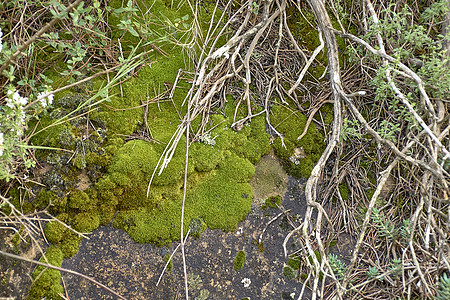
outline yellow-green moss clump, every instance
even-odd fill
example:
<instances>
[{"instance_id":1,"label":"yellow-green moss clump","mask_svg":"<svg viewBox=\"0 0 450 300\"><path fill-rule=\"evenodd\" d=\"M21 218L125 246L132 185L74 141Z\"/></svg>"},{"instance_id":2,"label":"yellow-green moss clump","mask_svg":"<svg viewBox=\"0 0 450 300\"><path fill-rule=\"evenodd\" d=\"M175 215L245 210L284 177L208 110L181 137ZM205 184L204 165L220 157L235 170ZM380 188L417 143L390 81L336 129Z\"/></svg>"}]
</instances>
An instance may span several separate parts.
<instances>
[{"instance_id":1,"label":"yellow-green moss clump","mask_svg":"<svg viewBox=\"0 0 450 300\"><path fill-rule=\"evenodd\" d=\"M106 181L112 183L109 187L114 186L112 190L118 200L118 207L120 211L114 221L114 225L127 231L136 242L154 242L160 244L166 243L179 238L184 167L184 150L181 145L168 167L160 176L155 176L154 183L151 187L149 198L145 197L148 183L163 148L145 141L133 141L126 144L118 153L106 176L99 183ZM234 151L235 145L251 140L256 143L257 139L252 134L262 132L256 129L252 131L252 126L265 126L260 122L253 122L247 131L235 132L229 128L230 121L221 116L213 116L216 122L225 121L211 132L211 137L215 137L216 145L208 145L196 142L192 145L189 158L188 178L188 191L185 206L185 222L184 227L187 231L191 218L201 218L211 229L234 230L238 222L243 220L250 211L252 202L252 190L248 182L254 174L254 165L246 158L248 153L242 152L238 155ZM267 134L263 133L267 137L259 139L259 149L269 149ZM267 154L263 152L253 156L254 160L259 160L261 155ZM98 195L103 194L102 188L98 186Z\"/></svg>"},{"instance_id":2,"label":"yellow-green moss clump","mask_svg":"<svg viewBox=\"0 0 450 300\"><path fill-rule=\"evenodd\" d=\"M76 254L77 252L82 238L61 223L57 221L51 221L46 224L44 231L46 237L49 242L58 247L62 251L64 258L69 258ZM56 218L62 222L70 224L70 219L68 213L61 213Z\"/></svg>"},{"instance_id":3,"label":"yellow-green moss clump","mask_svg":"<svg viewBox=\"0 0 450 300\"><path fill-rule=\"evenodd\" d=\"M238 271L243 268L244 265L246 261L246 254L245 252L241 250L236 255L234 261L234 270Z\"/></svg>"},{"instance_id":4,"label":"yellow-green moss clump","mask_svg":"<svg viewBox=\"0 0 450 300\"><path fill-rule=\"evenodd\" d=\"M60 283L61 279L61 275L59 271L41 266L38 266L32 275L34 282L30 289L29 294L27 298L29 300L52 299L60 299L59 293L63 294L64 290ZM45 255L47 259L48 263L54 266L61 267L63 259L63 253L57 246L51 245L47 250ZM41 257L40 262L46 263L45 259Z\"/></svg>"},{"instance_id":5,"label":"yellow-green moss clump","mask_svg":"<svg viewBox=\"0 0 450 300\"><path fill-rule=\"evenodd\" d=\"M303 115L290 109L280 106L273 106L272 113L271 122L284 137L285 148L282 145L280 137L276 138L273 144L276 153L283 161L283 165L289 174L296 177L309 177L313 167L320 157L325 147L323 135L318 131L312 122L308 128L307 133L300 141L298 137L302 134L308 119Z\"/></svg>"}]
</instances>

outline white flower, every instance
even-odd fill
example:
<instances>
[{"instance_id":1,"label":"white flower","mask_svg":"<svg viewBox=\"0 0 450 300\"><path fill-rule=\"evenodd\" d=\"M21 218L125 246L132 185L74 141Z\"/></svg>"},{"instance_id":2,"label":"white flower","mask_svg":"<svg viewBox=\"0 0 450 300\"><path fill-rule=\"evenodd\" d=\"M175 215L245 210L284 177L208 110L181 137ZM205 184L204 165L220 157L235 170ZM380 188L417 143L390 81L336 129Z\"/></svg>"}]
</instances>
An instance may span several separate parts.
<instances>
[{"instance_id":1,"label":"white flower","mask_svg":"<svg viewBox=\"0 0 450 300\"><path fill-rule=\"evenodd\" d=\"M7 93L9 99L8 100L6 105L11 108L14 108L15 105L19 106L25 106L28 102L28 98L26 97L21 97L19 93L17 91L13 90L8 90Z\"/></svg>"},{"instance_id":2,"label":"white flower","mask_svg":"<svg viewBox=\"0 0 450 300\"><path fill-rule=\"evenodd\" d=\"M12 100L8 99L7 100L6 106L11 107L9 108L14 109L14 104L10 101Z\"/></svg>"},{"instance_id":3,"label":"white flower","mask_svg":"<svg viewBox=\"0 0 450 300\"><path fill-rule=\"evenodd\" d=\"M55 94L50 94L50 90L47 86L47 89L43 92L38 94L37 99L38 97L39 101L44 108L53 103L54 95ZM46 94L49 94L48 96L46 97L44 97Z\"/></svg>"},{"instance_id":4,"label":"white flower","mask_svg":"<svg viewBox=\"0 0 450 300\"><path fill-rule=\"evenodd\" d=\"M19 95L19 97L17 103L21 106L25 106L28 102L28 98L26 97L21 97L17 92L15 93Z\"/></svg>"},{"instance_id":5,"label":"white flower","mask_svg":"<svg viewBox=\"0 0 450 300\"><path fill-rule=\"evenodd\" d=\"M242 282L245 288L246 288L250 286L251 282L252 281L248 278L244 278L243 280L242 278L241 284Z\"/></svg>"},{"instance_id":6,"label":"white flower","mask_svg":"<svg viewBox=\"0 0 450 300\"><path fill-rule=\"evenodd\" d=\"M15 91L12 97L13 100L17 103L19 102L21 97L19 93L16 91Z\"/></svg>"},{"instance_id":7,"label":"white flower","mask_svg":"<svg viewBox=\"0 0 450 300\"><path fill-rule=\"evenodd\" d=\"M3 34L1 28L0 29L0 53L2 50L2 46L3 48L2 43L2 36Z\"/></svg>"},{"instance_id":8,"label":"white flower","mask_svg":"<svg viewBox=\"0 0 450 300\"><path fill-rule=\"evenodd\" d=\"M294 298L295 296L295 292L292 292L290 295L291 298Z\"/></svg>"},{"instance_id":9,"label":"white flower","mask_svg":"<svg viewBox=\"0 0 450 300\"><path fill-rule=\"evenodd\" d=\"M25 113L24 111L20 111L19 115L20 121L20 123L24 123L25 121Z\"/></svg>"},{"instance_id":10,"label":"white flower","mask_svg":"<svg viewBox=\"0 0 450 300\"><path fill-rule=\"evenodd\" d=\"M4 142L4 133L0 133L0 144L1 146Z\"/></svg>"}]
</instances>

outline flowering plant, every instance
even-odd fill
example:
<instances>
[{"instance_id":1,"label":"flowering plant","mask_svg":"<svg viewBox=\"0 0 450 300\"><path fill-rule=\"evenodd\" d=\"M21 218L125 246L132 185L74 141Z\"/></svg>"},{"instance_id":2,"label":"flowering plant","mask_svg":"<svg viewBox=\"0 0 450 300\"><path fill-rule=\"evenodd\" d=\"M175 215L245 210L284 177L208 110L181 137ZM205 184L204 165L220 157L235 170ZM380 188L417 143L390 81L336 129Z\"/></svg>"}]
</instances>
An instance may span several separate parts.
<instances>
[{"instance_id":1,"label":"flowering plant","mask_svg":"<svg viewBox=\"0 0 450 300\"><path fill-rule=\"evenodd\" d=\"M30 103L28 97L22 97L18 91L11 85L7 89L4 105L0 106L0 180L4 179L7 181L15 177L15 172L19 165L23 163L26 168L34 166L35 162L28 158L27 151L30 147L25 140L24 136L28 121L35 115L43 112L53 103L53 94L50 93L50 89L46 86L44 92L39 92L36 98L33 94L29 98L37 100Z\"/></svg>"}]
</instances>

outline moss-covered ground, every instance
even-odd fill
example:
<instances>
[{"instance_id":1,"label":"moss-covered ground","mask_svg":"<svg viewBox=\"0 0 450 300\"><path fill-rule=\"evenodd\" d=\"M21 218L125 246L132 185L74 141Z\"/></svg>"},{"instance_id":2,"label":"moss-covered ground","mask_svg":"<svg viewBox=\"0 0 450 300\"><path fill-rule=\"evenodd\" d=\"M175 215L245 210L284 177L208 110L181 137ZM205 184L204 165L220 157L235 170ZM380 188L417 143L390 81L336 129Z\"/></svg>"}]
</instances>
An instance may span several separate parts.
<instances>
[{"instance_id":1,"label":"moss-covered ground","mask_svg":"<svg viewBox=\"0 0 450 300\"><path fill-rule=\"evenodd\" d=\"M103 77L57 94L55 98L55 108L30 127L36 132L31 139L33 144L65 149L71 152L37 151L37 158L49 166L49 171L42 175L42 181L49 189L40 191L33 205L42 208L47 207L60 220L79 232L89 232L112 221L114 226L127 232L137 242L164 245L180 238L181 205L183 198L186 136L182 137L171 161L163 172L155 175L147 195L148 185L163 152L181 122L181 117L185 112L184 102L189 85L183 80L178 81L173 98L145 102L170 88L180 69L187 69L183 50L169 42L184 32L175 29L192 23L189 7L178 3L156 0L145 3L152 7L152 19L164 20L165 26L149 23L148 29L154 32L158 50L151 53L151 63L140 68L133 77L110 91L108 101L91 110L83 106L92 91L106 84ZM255 117L238 132L231 129L233 106L229 100L226 110L209 114L208 137L213 138L215 143L206 143L199 139L190 144L184 223L185 234L190 227L194 236L199 237L206 227L228 231L235 230L238 222L242 221L251 210L253 195L249 182L255 172L254 164L258 163L262 155L268 154L271 148L263 116ZM271 122L284 137L285 149L279 137L274 140L273 147L291 176L308 177L324 146L322 135L312 125L301 141L296 140L304 128L307 118L283 106L273 106ZM47 252L51 256L68 258L76 254L81 237L57 221L51 221L45 227L45 235L52 245ZM30 297L51 297L60 291L58 271L46 270L31 289ZM125 49L137 41L132 35L124 35L121 46ZM84 172L92 184L80 187L79 172ZM206 8L200 23L206 28L210 17ZM63 117L76 110L83 116L69 120ZM119 23L119 17L111 14L111 24ZM111 1L110 6L119 8L121 1ZM300 148L304 156L291 159ZM58 82L57 75L49 72L48 76ZM194 130L201 120L197 119L191 124Z\"/></svg>"},{"instance_id":2,"label":"moss-covered ground","mask_svg":"<svg viewBox=\"0 0 450 300\"><path fill-rule=\"evenodd\" d=\"M148 4L153 5L151 18L163 18L165 25L149 25L159 42L158 46L162 53L154 51L152 63L144 66L129 80L112 89L109 100L91 112L86 108L80 108L89 97L87 90L94 90L104 84L101 79L55 95L56 108L35 124L36 132L43 131L33 136L33 143L72 151L72 153L53 153L49 151L40 151L37 156L51 166L51 170L42 176L49 190L40 192L35 204L45 208L49 204L51 212L58 214L58 218L80 232L90 232L99 226L108 224L118 211L113 225L126 231L138 242L166 243L178 238L179 234L185 155L185 136L181 139L179 146L168 166L160 176L154 176L147 198L147 186L165 147L180 124L187 84L180 80L173 98L148 103L144 108L143 101L154 96L174 80L179 69L186 69L184 52L160 37L171 33L173 23L192 22L187 5L158 0ZM216 142L213 146L196 141L190 146L185 221L186 231L191 219L200 219L211 228L233 230L238 222L244 219L250 210L252 199L252 192L249 182L254 173L254 164L270 150L269 137L265 132L265 126L263 117L252 120L239 133L230 129L231 119L223 114L210 115L211 127L218 125L210 134ZM76 236L57 222L49 222L46 227L46 234L51 242L62 249L66 258L74 255L77 242ZM78 187L78 172L85 170L91 182L95 183L85 190ZM59 124L59 120L75 109L85 116ZM123 49L135 42L134 37L130 35L123 38ZM210 17L205 9L200 25L206 28ZM111 15L110 23L119 22L119 16ZM110 7L120 7L121 3L112 0ZM145 132L147 139L132 138ZM56 80L56 75L49 72L48 76ZM144 110L147 121L144 125Z\"/></svg>"},{"instance_id":3,"label":"moss-covered ground","mask_svg":"<svg viewBox=\"0 0 450 300\"><path fill-rule=\"evenodd\" d=\"M284 148L280 137L276 138L273 143L276 155L282 159L286 171L291 175L297 177L303 177L307 178L311 172L313 167L320 157L325 146L323 134L322 135L311 122L306 134L302 139L298 140L298 137L303 133L307 120L305 116L287 107L279 105L274 107L272 110L271 122L283 136Z\"/></svg>"}]
</instances>

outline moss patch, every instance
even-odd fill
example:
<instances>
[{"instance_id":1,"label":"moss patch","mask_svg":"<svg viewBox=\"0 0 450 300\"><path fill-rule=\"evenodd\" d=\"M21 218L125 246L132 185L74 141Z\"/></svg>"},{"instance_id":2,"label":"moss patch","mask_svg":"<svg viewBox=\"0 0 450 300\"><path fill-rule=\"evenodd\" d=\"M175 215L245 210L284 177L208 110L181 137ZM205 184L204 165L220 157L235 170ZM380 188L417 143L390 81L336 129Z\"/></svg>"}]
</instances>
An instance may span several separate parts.
<instances>
[{"instance_id":1,"label":"moss patch","mask_svg":"<svg viewBox=\"0 0 450 300\"><path fill-rule=\"evenodd\" d=\"M234 261L234 270L238 271L243 268L246 261L246 254L245 252L241 250L236 255Z\"/></svg>"},{"instance_id":2,"label":"moss patch","mask_svg":"<svg viewBox=\"0 0 450 300\"><path fill-rule=\"evenodd\" d=\"M60 283L61 279L61 275L59 271L52 269L46 268L42 266L38 266L31 276L35 279L33 284L30 289L27 299L32 300L39 300L43 298L48 299L60 299L59 293L64 293L64 290ZM61 267L63 259L63 253L57 246L51 245L47 250L45 256L47 259L49 264L59 267ZM46 263L45 259L41 257L40 262Z\"/></svg>"},{"instance_id":3,"label":"moss patch","mask_svg":"<svg viewBox=\"0 0 450 300\"><path fill-rule=\"evenodd\" d=\"M283 268L283 278L284 276L287 280L291 280L297 277L298 271L293 268L289 265L285 265Z\"/></svg>"},{"instance_id":4,"label":"moss patch","mask_svg":"<svg viewBox=\"0 0 450 300\"><path fill-rule=\"evenodd\" d=\"M282 196L278 195L276 196L272 196L266 199L264 204L263 204L261 208L265 210L266 209L270 207L271 208L277 208L281 203L282 198L280 197Z\"/></svg>"},{"instance_id":5,"label":"moss patch","mask_svg":"<svg viewBox=\"0 0 450 300\"><path fill-rule=\"evenodd\" d=\"M289 174L296 177L309 177L313 167L320 157L325 147L323 135L317 130L315 126L311 123L305 136L300 140L297 138L302 134L308 119L303 115L283 106L278 106L273 107L271 121L278 131L283 135L284 139L285 147L283 147L280 136L275 139L273 145L276 154L282 159L284 167Z\"/></svg>"}]
</instances>

